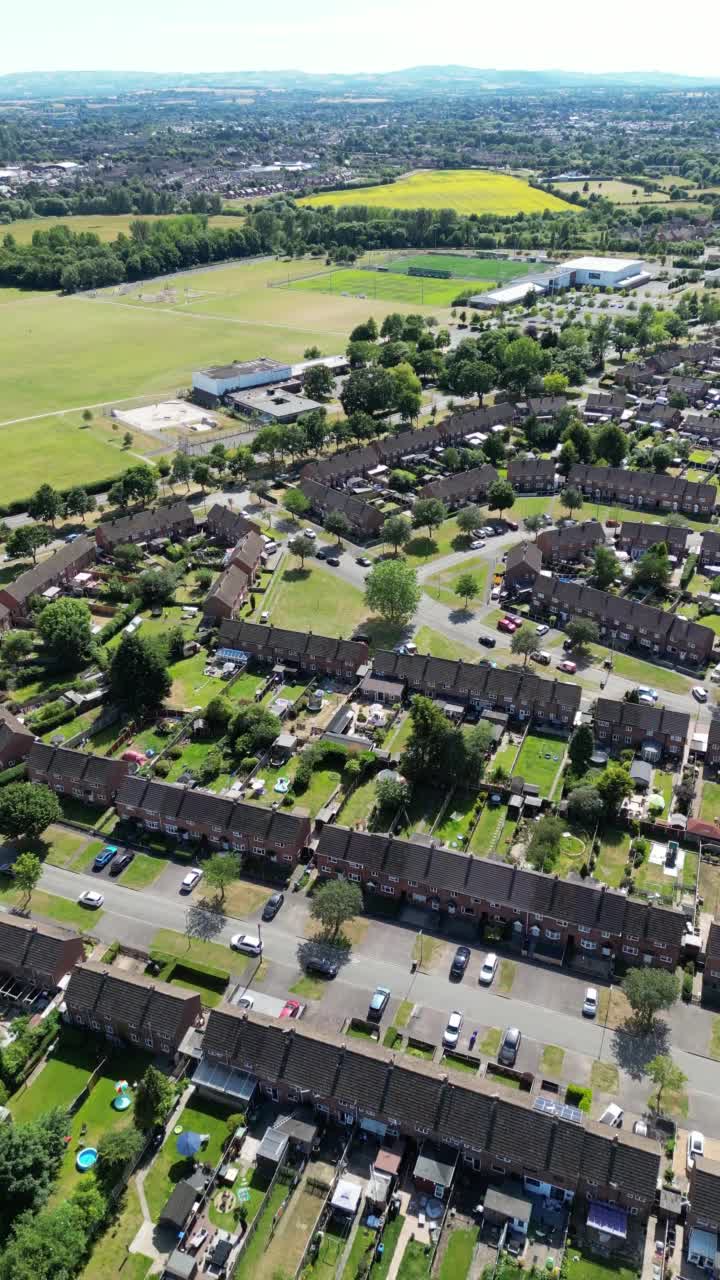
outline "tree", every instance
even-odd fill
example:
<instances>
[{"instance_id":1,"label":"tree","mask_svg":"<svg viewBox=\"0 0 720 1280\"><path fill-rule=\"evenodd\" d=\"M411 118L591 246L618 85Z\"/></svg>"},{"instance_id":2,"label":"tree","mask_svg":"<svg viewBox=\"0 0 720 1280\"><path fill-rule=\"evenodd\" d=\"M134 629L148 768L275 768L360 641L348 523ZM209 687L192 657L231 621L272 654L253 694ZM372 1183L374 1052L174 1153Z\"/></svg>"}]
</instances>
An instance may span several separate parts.
<instances>
[{"instance_id":1,"label":"tree","mask_svg":"<svg viewBox=\"0 0 720 1280\"><path fill-rule=\"evenodd\" d=\"M576 488L572 486L567 486L560 494L560 501L562 505L567 511L570 517L573 511L581 508L583 504L583 497L580 491Z\"/></svg>"},{"instance_id":2,"label":"tree","mask_svg":"<svg viewBox=\"0 0 720 1280\"><path fill-rule=\"evenodd\" d=\"M314 553L315 547L315 542L305 535L299 534L289 543L292 553L300 558L301 567L304 568L305 559Z\"/></svg>"},{"instance_id":3,"label":"tree","mask_svg":"<svg viewBox=\"0 0 720 1280\"><path fill-rule=\"evenodd\" d=\"M206 883L216 890L221 905L224 905L227 887L238 879L240 874L240 867L238 858L233 854L215 853L204 863L204 875Z\"/></svg>"},{"instance_id":4,"label":"tree","mask_svg":"<svg viewBox=\"0 0 720 1280\"><path fill-rule=\"evenodd\" d=\"M415 528L427 528L430 537L434 529L438 528L447 517L448 513L444 503L440 499L434 498L418 499L414 505L412 519Z\"/></svg>"},{"instance_id":5,"label":"tree","mask_svg":"<svg viewBox=\"0 0 720 1280\"><path fill-rule=\"evenodd\" d=\"M86 601L66 598L56 601L46 606L39 616L38 629L45 648L54 662L62 669L76 668L85 662L92 649L93 641L91 628L92 618L89 606Z\"/></svg>"},{"instance_id":6,"label":"tree","mask_svg":"<svg viewBox=\"0 0 720 1280\"><path fill-rule=\"evenodd\" d=\"M65 1110L57 1108L28 1123L8 1123L0 1126L0 1201L3 1205L3 1230L10 1227L12 1221L26 1211L36 1211L46 1200L60 1167L66 1147L65 1142L68 1121Z\"/></svg>"},{"instance_id":7,"label":"tree","mask_svg":"<svg viewBox=\"0 0 720 1280\"><path fill-rule=\"evenodd\" d=\"M343 924L360 914L363 909L363 899L361 889L357 884L344 881L329 881L316 892L312 899L311 912L312 918L318 921L330 941L335 941Z\"/></svg>"},{"instance_id":8,"label":"tree","mask_svg":"<svg viewBox=\"0 0 720 1280\"><path fill-rule=\"evenodd\" d=\"M568 376L561 372L556 371L545 374L543 380L543 389L545 394L549 396L558 396L563 394L567 391L569 384Z\"/></svg>"},{"instance_id":9,"label":"tree","mask_svg":"<svg viewBox=\"0 0 720 1280\"><path fill-rule=\"evenodd\" d=\"M139 575L136 586L143 605L148 608L165 605L172 601L176 587L176 577L172 570L147 570Z\"/></svg>"},{"instance_id":10,"label":"tree","mask_svg":"<svg viewBox=\"0 0 720 1280\"><path fill-rule=\"evenodd\" d=\"M204 717L208 728L211 734L216 737L220 737L226 732L233 710L229 700L222 695L212 698L205 709Z\"/></svg>"},{"instance_id":11,"label":"tree","mask_svg":"<svg viewBox=\"0 0 720 1280\"><path fill-rule=\"evenodd\" d=\"M324 523L325 529L334 536L340 545L342 539L350 535L352 527L346 515L341 511L330 511L325 518Z\"/></svg>"},{"instance_id":12,"label":"tree","mask_svg":"<svg viewBox=\"0 0 720 1280\"><path fill-rule=\"evenodd\" d=\"M395 813L408 802L410 793L408 785L404 779L397 777L389 777L378 780L375 789L375 805L377 809L386 813Z\"/></svg>"},{"instance_id":13,"label":"tree","mask_svg":"<svg viewBox=\"0 0 720 1280\"><path fill-rule=\"evenodd\" d=\"M660 444L652 450L652 465L654 470L658 473L665 472L673 464L674 452L670 445Z\"/></svg>"},{"instance_id":14,"label":"tree","mask_svg":"<svg viewBox=\"0 0 720 1280\"><path fill-rule=\"evenodd\" d=\"M37 553L40 548L52 541L52 534L46 525L22 525L13 530L6 541L6 552L9 559L24 557L31 554L34 564L37 563Z\"/></svg>"},{"instance_id":15,"label":"tree","mask_svg":"<svg viewBox=\"0 0 720 1280\"><path fill-rule=\"evenodd\" d=\"M62 513L63 501L59 493L46 483L42 485L32 496L28 504L28 512L33 520L48 522L54 527L56 520Z\"/></svg>"},{"instance_id":16,"label":"tree","mask_svg":"<svg viewBox=\"0 0 720 1280\"><path fill-rule=\"evenodd\" d=\"M396 399L396 382L392 372L381 367L372 366L367 368L356 369L352 371L346 380L340 398L345 414L349 417L358 411L369 414L383 413L394 407Z\"/></svg>"},{"instance_id":17,"label":"tree","mask_svg":"<svg viewBox=\"0 0 720 1280\"><path fill-rule=\"evenodd\" d=\"M407 746L402 757L402 773L413 782L425 783L440 775L456 777L461 747L462 733L455 730L437 702L423 696L415 696L412 700L410 715L412 727Z\"/></svg>"},{"instance_id":18,"label":"tree","mask_svg":"<svg viewBox=\"0 0 720 1280\"><path fill-rule=\"evenodd\" d=\"M512 486L507 480L500 478L491 483L487 492L487 505L490 510L497 509L500 513L504 510L512 507L516 499L516 495Z\"/></svg>"},{"instance_id":19,"label":"tree","mask_svg":"<svg viewBox=\"0 0 720 1280\"><path fill-rule=\"evenodd\" d=\"M236 755L243 757L256 754L271 746L281 730L281 723L278 717L261 705L252 703L240 704L232 718L228 727L228 735Z\"/></svg>"},{"instance_id":20,"label":"tree","mask_svg":"<svg viewBox=\"0 0 720 1280\"><path fill-rule=\"evenodd\" d=\"M586 771L590 763L594 748L594 738L592 730L589 725L582 724L575 731L570 740L568 753L574 775L580 775Z\"/></svg>"},{"instance_id":21,"label":"tree","mask_svg":"<svg viewBox=\"0 0 720 1280\"><path fill-rule=\"evenodd\" d=\"M467 572L460 575L456 581L454 589L454 593L464 601L465 607L467 609L469 600L476 598L479 593L479 584L475 576L471 572Z\"/></svg>"},{"instance_id":22,"label":"tree","mask_svg":"<svg viewBox=\"0 0 720 1280\"><path fill-rule=\"evenodd\" d=\"M632 580L634 585L650 588L657 591L664 591L667 587L671 578L672 570L667 544L659 543L647 550L635 564Z\"/></svg>"},{"instance_id":23,"label":"tree","mask_svg":"<svg viewBox=\"0 0 720 1280\"><path fill-rule=\"evenodd\" d=\"M289 489L287 493L283 504L284 508L296 523L305 515L310 508L311 504L309 500L300 489Z\"/></svg>"},{"instance_id":24,"label":"tree","mask_svg":"<svg viewBox=\"0 0 720 1280\"><path fill-rule=\"evenodd\" d=\"M185 933L187 940L187 951L191 948L193 941L210 942L216 939L222 932L227 922L227 918L218 900L210 901L201 899L193 903L186 912L185 919Z\"/></svg>"},{"instance_id":25,"label":"tree","mask_svg":"<svg viewBox=\"0 0 720 1280\"><path fill-rule=\"evenodd\" d=\"M619 467L626 455L628 446L627 435L616 423L609 423L596 431L592 437L595 454L598 459L604 459L610 466Z\"/></svg>"},{"instance_id":26,"label":"tree","mask_svg":"<svg viewBox=\"0 0 720 1280\"><path fill-rule=\"evenodd\" d=\"M586 831L590 833L594 831L604 812L604 806L602 798L596 789L591 786L582 786L573 789L568 796L568 816L576 823Z\"/></svg>"},{"instance_id":27,"label":"tree","mask_svg":"<svg viewBox=\"0 0 720 1280\"><path fill-rule=\"evenodd\" d=\"M125 635L113 656L109 670L109 688L112 701L136 715L143 716L157 710L170 691L172 682L163 653L155 643L136 632L131 635Z\"/></svg>"},{"instance_id":28,"label":"tree","mask_svg":"<svg viewBox=\"0 0 720 1280\"><path fill-rule=\"evenodd\" d=\"M578 656L586 656L588 645L599 642L599 630L597 624L589 619L581 618L571 618L565 628L568 636L572 642L572 646Z\"/></svg>"},{"instance_id":29,"label":"tree","mask_svg":"<svg viewBox=\"0 0 720 1280\"><path fill-rule=\"evenodd\" d=\"M119 1181L128 1165L137 1158L143 1146L143 1137L134 1127L126 1126L115 1130L107 1130L100 1139L98 1146L98 1173L101 1181L109 1190Z\"/></svg>"},{"instance_id":30,"label":"tree","mask_svg":"<svg viewBox=\"0 0 720 1280\"><path fill-rule=\"evenodd\" d=\"M411 539L412 527L410 520L399 512L387 517L382 526L381 535L382 540L393 545L395 555L397 556L399 547L404 546Z\"/></svg>"},{"instance_id":31,"label":"tree","mask_svg":"<svg viewBox=\"0 0 720 1280\"><path fill-rule=\"evenodd\" d=\"M209 484L211 476L210 467L204 460L198 459L192 463L192 480L199 485L201 489L201 493L204 495Z\"/></svg>"},{"instance_id":32,"label":"tree","mask_svg":"<svg viewBox=\"0 0 720 1280\"><path fill-rule=\"evenodd\" d=\"M663 1094L667 1092L676 1094L680 1092L687 1081L687 1076L673 1061L670 1055L664 1054L658 1054L646 1064L645 1070L648 1077L656 1086L656 1093L651 1099L651 1104L658 1115L662 1113Z\"/></svg>"},{"instance_id":33,"label":"tree","mask_svg":"<svg viewBox=\"0 0 720 1280\"><path fill-rule=\"evenodd\" d=\"M540 374L547 368L548 360L547 354L533 339L524 336L515 339L507 344L504 351L502 377L503 385L520 395L530 393Z\"/></svg>"},{"instance_id":34,"label":"tree","mask_svg":"<svg viewBox=\"0 0 720 1280\"><path fill-rule=\"evenodd\" d=\"M16 782L8 785L0 789L0 833L11 839L37 839L51 823L57 822L61 816L61 810L56 794L44 785L26 782Z\"/></svg>"},{"instance_id":35,"label":"tree","mask_svg":"<svg viewBox=\"0 0 720 1280\"><path fill-rule=\"evenodd\" d=\"M640 1029L648 1033L652 1028L657 1013L664 1009L668 1009L676 1002L679 992L679 981L674 973L652 967L632 967L622 981L622 989L634 1013Z\"/></svg>"},{"instance_id":36,"label":"tree","mask_svg":"<svg viewBox=\"0 0 720 1280\"><path fill-rule=\"evenodd\" d=\"M484 519L480 508L476 505L470 505L461 509L458 513L456 519L458 527L462 533L471 536L484 525Z\"/></svg>"},{"instance_id":37,"label":"tree","mask_svg":"<svg viewBox=\"0 0 720 1280\"><path fill-rule=\"evenodd\" d=\"M118 569L125 573L130 573L137 568L141 561L143 554L141 549L135 544L130 543L126 544L120 544L112 551L113 559Z\"/></svg>"},{"instance_id":38,"label":"tree","mask_svg":"<svg viewBox=\"0 0 720 1280\"><path fill-rule=\"evenodd\" d=\"M593 582L600 589L604 590L620 575L620 564L613 550L602 543L595 547L593 558Z\"/></svg>"},{"instance_id":39,"label":"tree","mask_svg":"<svg viewBox=\"0 0 720 1280\"><path fill-rule=\"evenodd\" d=\"M565 826L562 820L553 815L548 815L541 818L533 824L531 840L526 853L527 859L536 870L545 871L551 871L556 861L560 851L561 841Z\"/></svg>"},{"instance_id":40,"label":"tree","mask_svg":"<svg viewBox=\"0 0 720 1280\"><path fill-rule=\"evenodd\" d=\"M403 361L394 366L390 371L393 387L393 403L404 421L412 421L419 413L422 401L422 388L420 380L409 362Z\"/></svg>"},{"instance_id":41,"label":"tree","mask_svg":"<svg viewBox=\"0 0 720 1280\"><path fill-rule=\"evenodd\" d=\"M633 785L629 770L624 766L618 763L611 762L606 767L603 772L597 780L596 787L603 801L606 818L612 819L617 816L623 799L632 793Z\"/></svg>"},{"instance_id":42,"label":"tree","mask_svg":"<svg viewBox=\"0 0 720 1280\"><path fill-rule=\"evenodd\" d=\"M190 480L192 476L192 463L190 458L186 453L178 452L174 456L171 468L170 477L173 483L184 483L188 491L190 486Z\"/></svg>"},{"instance_id":43,"label":"tree","mask_svg":"<svg viewBox=\"0 0 720 1280\"><path fill-rule=\"evenodd\" d=\"M69 491L65 500L64 509L66 514L81 516L84 522L87 514L91 511L95 509L96 501L94 495L89 495L86 490L80 487L75 487Z\"/></svg>"},{"instance_id":44,"label":"tree","mask_svg":"<svg viewBox=\"0 0 720 1280\"><path fill-rule=\"evenodd\" d=\"M544 525L544 521L541 514L532 514L524 518L523 523L526 530L535 535L535 540L537 540L537 534Z\"/></svg>"},{"instance_id":45,"label":"tree","mask_svg":"<svg viewBox=\"0 0 720 1280\"><path fill-rule=\"evenodd\" d=\"M134 437L131 432L127 431L123 434L122 445L123 449L128 450L132 447Z\"/></svg>"},{"instance_id":46,"label":"tree","mask_svg":"<svg viewBox=\"0 0 720 1280\"><path fill-rule=\"evenodd\" d=\"M388 622L398 625L406 624L417 609L421 595L421 590L418 584L416 572L410 565L401 560L388 560L375 564L366 578L365 601L369 608L375 611Z\"/></svg>"},{"instance_id":47,"label":"tree","mask_svg":"<svg viewBox=\"0 0 720 1280\"><path fill-rule=\"evenodd\" d=\"M27 1213L17 1219L12 1235L0 1257L0 1280L56 1280L77 1275L87 1257L89 1233L87 1225L87 1191L79 1198L76 1192L70 1200L60 1203L55 1209L34 1213ZM95 1218L94 1233L98 1230L101 1220ZM107 1208L104 1197L100 1195L105 1213Z\"/></svg>"},{"instance_id":48,"label":"tree","mask_svg":"<svg viewBox=\"0 0 720 1280\"><path fill-rule=\"evenodd\" d=\"M306 370L303 376L303 387L306 397L322 402L331 398L334 391L334 380L332 372L327 366L321 364L312 366Z\"/></svg>"},{"instance_id":49,"label":"tree","mask_svg":"<svg viewBox=\"0 0 720 1280\"><path fill-rule=\"evenodd\" d=\"M471 787L477 787L484 773L493 738L492 725L487 721L481 720L477 725L470 728L460 737L464 749L462 762L460 767L465 784Z\"/></svg>"},{"instance_id":50,"label":"tree","mask_svg":"<svg viewBox=\"0 0 720 1280\"><path fill-rule=\"evenodd\" d=\"M374 317L370 317L366 322L357 325L351 332L349 340L352 342L359 341L364 341L375 342L378 337L378 331L377 324Z\"/></svg>"},{"instance_id":51,"label":"tree","mask_svg":"<svg viewBox=\"0 0 720 1280\"><path fill-rule=\"evenodd\" d=\"M25 896L24 906L29 905L32 894L42 875L42 863L38 856L26 850L17 857L13 866L14 883Z\"/></svg>"},{"instance_id":52,"label":"tree","mask_svg":"<svg viewBox=\"0 0 720 1280\"><path fill-rule=\"evenodd\" d=\"M147 1133L156 1126L164 1123L171 1111L176 1096L172 1081L154 1066L149 1065L138 1085L134 1095L133 1119L136 1128Z\"/></svg>"},{"instance_id":53,"label":"tree","mask_svg":"<svg viewBox=\"0 0 720 1280\"><path fill-rule=\"evenodd\" d=\"M512 634L510 643L511 651L515 656L524 656L524 664L526 667L528 657L537 647L537 635L534 627L530 623L525 623Z\"/></svg>"}]
</instances>

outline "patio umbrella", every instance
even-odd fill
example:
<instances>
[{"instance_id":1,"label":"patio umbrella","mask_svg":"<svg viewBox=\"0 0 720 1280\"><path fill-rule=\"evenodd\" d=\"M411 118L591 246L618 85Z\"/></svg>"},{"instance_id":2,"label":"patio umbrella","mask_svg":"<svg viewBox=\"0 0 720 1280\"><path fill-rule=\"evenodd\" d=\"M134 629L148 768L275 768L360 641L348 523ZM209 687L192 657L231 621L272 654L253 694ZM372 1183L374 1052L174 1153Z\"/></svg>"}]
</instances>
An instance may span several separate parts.
<instances>
[{"instance_id":1,"label":"patio umbrella","mask_svg":"<svg viewBox=\"0 0 720 1280\"><path fill-rule=\"evenodd\" d=\"M115 1090L116 1094L121 1094L127 1092L129 1088L129 1085L127 1081L123 1079L116 1082L115 1086Z\"/></svg>"},{"instance_id":2,"label":"patio umbrella","mask_svg":"<svg viewBox=\"0 0 720 1280\"><path fill-rule=\"evenodd\" d=\"M196 1132L190 1131L185 1131L178 1136L177 1143L177 1149L178 1153L184 1156L194 1156L199 1150L202 1145L202 1136Z\"/></svg>"}]
</instances>

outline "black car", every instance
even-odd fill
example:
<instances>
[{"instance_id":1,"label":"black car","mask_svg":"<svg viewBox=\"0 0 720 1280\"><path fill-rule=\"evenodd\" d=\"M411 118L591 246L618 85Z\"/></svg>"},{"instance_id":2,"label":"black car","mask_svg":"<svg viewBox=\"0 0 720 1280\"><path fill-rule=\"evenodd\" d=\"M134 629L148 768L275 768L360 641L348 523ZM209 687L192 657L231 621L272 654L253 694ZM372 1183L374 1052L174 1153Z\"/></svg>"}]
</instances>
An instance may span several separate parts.
<instances>
[{"instance_id":1,"label":"black car","mask_svg":"<svg viewBox=\"0 0 720 1280\"><path fill-rule=\"evenodd\" d=\"M480 635L478 642L485 647L490 648L494 648L496 644L496 639L493 637L484 635Z\"/></svg>"},{"instance_id":2,"label":"black car","mask_svg":"<svg viewBox=\"0 0 720 1280\"><path fill-rule=\"evenodd\" d=\"M323 561L328 559L330 552L330 548L321 546L317 549L315 557Z\"/></svg>"},{"instance_id":3,"label":"black car","mask_svg":"<svg viewBox=\"0 0 720 1280\"><path fill-rule=\"evenodd\" d=\"M470 958L471 953L469 948L465 946L459 946L456 950L451 966L450 972L450 976L456 978L462 978L467 968Z\"/></svg>"},{"instance_id":4,"label":"black car","mask_svg":"<svg viewBox=\"0 0 720 1280\"><path fill-rule=\"evenodd\" d=\"M284 902L284 895L281 891L273 894L268 900L263 908L262 917L263 921L270 921L274 919Z\"/></svg>"},{"instance_id":5,"label":"black car","mask_svg":"<svg viewBox=\"0 0 720 1280\"><path fill-rule=\"evenodd\" d=\"M370 644L371 639L370 634L362 631L355 631L352 636L351 639L356 642L360 642Z\"/></svg>"},{"instance_id":6,"label":"black car","mask_svg":"<svg viewBox=\"0 0 720 1280\"><path fill-rule=\"evenodd\" d=\"M134 859L135 853L131 851L126 851L114 859L110 865L109 874L112 877L116 877L129 866Z\"/></svg>"},{"instance_id":7,"label":"black car","mask_svg":"<svg viewBox=\"0 0 720 1280\"><path fill-rule=\"evenodd\" d=\"M326 557L326 563L330 566L335 567L339 567L340 563L340 558L334 555Z\"/></svg>"},{"instance_id":8,"label":"black car","mask_svg":"<svg viewBox=\"0 0 720 1280\"><path fill-rule=\"evenodd\" d=\"M337 961L325 956L319 955L314 955L307 958L304 962L304 967L307 973L314 973L327 978L335 978L339 970L339 966Z\"/></svg>"},{"instance_id":9,"label":"black car","mask_svg":"<svg viewBox=\"0 0 720 1280\"><path fill-rule=\"evenodd\" d=\"M510 1027L504 1033L500 1046L498 1054L498 1061L502 1064L511 1067L515 1065L521 1042L521 1033L518 1028Z\"/></svg>"},{"instance_id":10,"label":"black car","mask_svg":"<svg viewBox=\"0 0 720 1280\"><path fill-rule=\"evenodd\" d=\"M563 651L569 652L573 648L573 643L572 639L568 637L564 640L563 645Z\"/></svg>"}]
</instances>

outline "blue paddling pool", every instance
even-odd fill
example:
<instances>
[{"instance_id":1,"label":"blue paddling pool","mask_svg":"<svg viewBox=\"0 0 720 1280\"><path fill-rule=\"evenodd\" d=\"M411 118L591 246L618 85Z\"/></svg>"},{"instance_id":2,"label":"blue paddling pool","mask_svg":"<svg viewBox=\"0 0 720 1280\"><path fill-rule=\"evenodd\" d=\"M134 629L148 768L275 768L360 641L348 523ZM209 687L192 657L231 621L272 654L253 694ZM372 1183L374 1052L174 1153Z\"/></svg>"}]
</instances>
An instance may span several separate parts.
<instances>
[{"instance_id":1,"label":"blue paddling pool","mask_svg":"<svg viewBox=\"0 0 720 1280\"><path fill-rule=\"evenodd\" d=\"M76 1166L79 1172L83 1172L93 1167L97 1160L98 1156L97 1148L92 1147L86 1147L79 1152L76 1158Z\"/></svg>"}]
</instances>

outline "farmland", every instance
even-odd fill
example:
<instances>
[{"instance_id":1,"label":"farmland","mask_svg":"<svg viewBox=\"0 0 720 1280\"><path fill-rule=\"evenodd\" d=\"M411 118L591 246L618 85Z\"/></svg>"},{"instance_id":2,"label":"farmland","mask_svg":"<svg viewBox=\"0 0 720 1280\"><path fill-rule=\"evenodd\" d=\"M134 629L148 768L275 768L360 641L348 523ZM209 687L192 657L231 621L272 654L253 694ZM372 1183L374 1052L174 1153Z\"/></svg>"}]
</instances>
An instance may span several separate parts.
<instances>
[{"instance_id":1,"label":"farmland","mask_svg":"<svg viewBox=\"0 0 720 1280\"><path fill-rule=\"evenodd\" d=\"M103 242L113 241L120 234L129 234L130 224L134 221L140 220L148 222L162 221L164 215L136 215L132 214L106 215L93 214L62 217L38 217L14 221L3 229L5 234L10 233L18 244L29 243L35 231L47 231L59 225L66 227L75 234L90 233L97 235ZM243 221L232 215L218 215L208 219L209 227L237 227Z\"/></svg>"},{"instance_id":2,"label":"farmland","mask_svg":"<svg viewBox=\"0 0 720 1280\"><path fill-rule=\"evenodd\" d=\"M663 203L670 199L666 192L655 192L647 193L640 187L629 182L612 180L600 181L590 181L586 184L582 179L577 181L557 182L556 186L557 190L569 195L575 192L586 197L593 194L601 196L615 204L636 204ZM587 184L588 191L583 190Z\"/></svg>"},{"instance_id":3,"label":"farmland","mask_svg":"<svg viewBox=\"0 0 720 1280\"><path fill-rule=\"evenodd\" d=\"M364 205L374 208L434 209L451 207L460 214L487 213L509 216L519 213L541 212L546 209L560 211L569 207L563 200L532 188L523 180L506 175L479 170L422 170L399 179L393 184L370 187L360 187L306 198L302 203L318 206Z\"/></svg>"}]
</instances>

